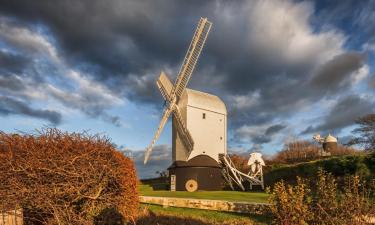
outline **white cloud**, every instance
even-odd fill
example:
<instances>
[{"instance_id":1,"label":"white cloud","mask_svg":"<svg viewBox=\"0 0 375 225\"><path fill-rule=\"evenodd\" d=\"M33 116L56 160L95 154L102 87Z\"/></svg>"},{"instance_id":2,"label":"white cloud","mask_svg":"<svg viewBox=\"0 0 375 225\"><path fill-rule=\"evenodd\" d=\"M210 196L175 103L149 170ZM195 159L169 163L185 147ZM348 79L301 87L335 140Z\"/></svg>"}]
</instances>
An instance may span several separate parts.
<instances>
[{"instance_id":1,"label":"white cloud","mask_svg":"<svg viewBox=\"0 0 375 225\"><path fill-rule=\"evenodd\" d=\"M362 47L363 50L366 51L371 51L375 52L375 39L371 42L365 43Z\"/></svg>"},{"instance_id":2,"label":"white cloud","mask_svg":"<svg viewBox=\"0 0 375 225\"><path fill-rule=\"evenodd\" d=\"M125 103L121 96L113 92L105 85L92 79L90 74L85 74L71 67L66 63L64 58L59 56L58 50L53 42L43 34L31 28L12 23L13 22L0 16L0 38L6 41L8 45L12 47L18 54L23 54L32 59L30 68L22 74L12 74L13 80L18 80L23 89L21 90L2 90L2 94L25 98L32 102L39 102L54 108L65 109L65 114L73 109L78 110L92 117L99 117L106 121L120 126L119 117L108 114L107 110Z\"/></svg>"},{"instance_id":3,"label":"white cloud","mask_svg":"<svg viewBox=\"0 0 375 225\"><path fill-rule=\"evenodd\" d=\"M248 19L249 19L248 27L250 31L249 36L251 42L256 46L275 55L280 60L284 60L288 63L295 64L301 64L312 63L321 64L334 56L343 52L342 48L346 38L341 32L332 29L315 32L310 23L310 19L314 12L314 6L309 2L301 2L295 3L291 1L283 0L267 0L265 1L250 1L248 5L249 11Z\"/></svg>"},{"instance_id":4,"label":"white cloud","mask_svg":"<svg viewBox=\"0 0 375 225\"><path fill-rule=\"evenodd\" d=\"M363 65L363 66L353 73L352 72L351 79L353 84L357 84L358 83L364 79L369 75L369 66L366 64Z\"/></svg>"},{"instance_id":5,"label":"white cloud","mask_svg":"<svg viewBox=\"0 0 375 225\"><path fill-rule=\"evenodd\" d=\"M259 91L255 91L246 95L236 95L232 96L229 98L233 107L240 110L247 109L249 109L259 103L260 96Z\"/></svg>"},{"instance_id":6,"label":"white cloud","mask_svg":"<svg viewBox=\"0 0 375 225\"><path fill-rule=\"evenodd\" d=\"M56 49L54 45L49 41L41 34L29 29L25 27L16 26L6 23L10 21L7 21L4 17L0 17L0 37L6 40L12 45L16 46L21 49L28 50L28 54L35 54L39 53L45 54L55 61L59 61L59 57Z\"/></svg>"}]
</instances>

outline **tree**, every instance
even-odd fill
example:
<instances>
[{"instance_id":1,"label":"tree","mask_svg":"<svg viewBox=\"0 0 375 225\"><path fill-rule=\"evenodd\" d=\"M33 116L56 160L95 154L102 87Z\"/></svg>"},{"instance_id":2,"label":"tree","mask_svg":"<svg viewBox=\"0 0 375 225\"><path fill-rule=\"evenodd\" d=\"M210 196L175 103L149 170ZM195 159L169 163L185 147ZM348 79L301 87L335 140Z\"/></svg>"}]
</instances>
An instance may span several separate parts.
<instances>
[{"instance_id":1,"label":"tree","mask_svg":"<svg viewBox=\"0 0 375 225\"><path fill-rule=\"evenodd\" d=\"M276 154L274 158L275 163L276 162L283 163L294 163L308 161L318 158L319 158L319 153L320 147L317 146L308 141L302 140L295 140L297 141L290 142L285 144L283 149Z\"/></svg>"},{"instance_id":2,"label":"tree","mask_svg":"<svg viewBox=\"0 0 375 225\"><path fill-rule=\"evenodd\" d=\"M364 148L365 150L370 151L374 151L375 149L375 114L368 114L368 115L361 117L360 117L355 121L358 126L358 127L353 130L352 133L357 135L358 133L359 137L354 138L347 144L350 145L358 145Z\"/></svg>"},{"instance_id":3,"label":"tree","mask_svg":"<svg viewBox=\"0 0 375 225\"><path fill-rule=\"evenodd\" d=\"M322 146L314 144L312 142L304 140L297 140L292 142L286 143L281 151L277 152L273 159L273 163L296 163L309 161L321 158L321 154ZM338 144L337 148L330 150L331 157L332 156L348 155L357 153L356 149Z\"/></svg>"},{"instance_id":4,"label":"tree","mask_svg":"<svg viewBox=\"0 0 375 225\"><path fill-rule=\"evenodd\" d=\"M250 167L247 165L248 161L249 158L241 155L235 154L230 154L229 156L231 160L235 166L238 170L244 173L248 173L250 171Z\"/></svg>"}]
</instances>

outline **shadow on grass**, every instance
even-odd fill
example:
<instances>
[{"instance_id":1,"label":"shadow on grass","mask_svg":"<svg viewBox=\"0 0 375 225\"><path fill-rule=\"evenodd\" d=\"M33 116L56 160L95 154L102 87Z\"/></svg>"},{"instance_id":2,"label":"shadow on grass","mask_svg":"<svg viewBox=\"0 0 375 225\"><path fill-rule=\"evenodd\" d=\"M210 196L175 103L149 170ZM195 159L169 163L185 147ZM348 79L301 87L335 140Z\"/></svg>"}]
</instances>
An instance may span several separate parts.
<instances>
[{"instance_id":1,"label":"shadow on grass","mask_svg":"<svg viewBox=\"0 0 375 225\"><path fill-rule=\"evenodd\" d=\"M159 215L155 215L154 213L150 212L149 214L138 218L135 223L138 225L172 225L211 225L212 223L203 222L203 221L197 219L189 218L184 218L175 216Z\"/></svg>"},{"instance_id":2,"label":"shadow on grass","mask_svg":"<svg viewBox=\"0 0 375 225\"><path fill-rule=\"evenodd\" d=\"M135 222L135 224L141 224L180 225L188 224L199 225L204 225L208 224L213 225L246 225L261 224L263 225L272 223L272 217L265 215L241 214L230 212L222 212L198 209L180 208L171 207L165 208L155 205L142 205L138 218Z\"/></svg>"}]
</instances>

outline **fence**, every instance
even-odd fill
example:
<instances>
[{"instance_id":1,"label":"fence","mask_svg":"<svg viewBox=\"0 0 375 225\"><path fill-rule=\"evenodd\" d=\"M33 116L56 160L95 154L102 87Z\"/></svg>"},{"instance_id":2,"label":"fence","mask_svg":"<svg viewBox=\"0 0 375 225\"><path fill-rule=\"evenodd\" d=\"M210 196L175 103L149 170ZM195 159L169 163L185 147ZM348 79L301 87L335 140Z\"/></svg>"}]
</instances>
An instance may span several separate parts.
<instances>
[{"instance_id":1,"label":"fence","mask_svg":"<svg viewBox=\"0 0 375 225\"><path fill-rule=\"evenodd\" d=\"M0 212L0 225L23 225L23 210L21 209L14 209L16 210L12 210L4 212Z\"/></svg>"}]
</instances>

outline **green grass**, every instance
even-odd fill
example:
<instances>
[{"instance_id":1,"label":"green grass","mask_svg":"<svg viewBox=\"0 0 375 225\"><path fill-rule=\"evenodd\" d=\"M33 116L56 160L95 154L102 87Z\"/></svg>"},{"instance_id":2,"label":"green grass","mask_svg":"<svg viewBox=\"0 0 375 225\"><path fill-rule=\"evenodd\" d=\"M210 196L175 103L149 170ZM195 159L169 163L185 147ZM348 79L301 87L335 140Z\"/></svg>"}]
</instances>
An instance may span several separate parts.
<instances>
[{"instance_id":1,"label":"green grass","mask_svg":"<svg viewBox=\"0 0 375 225\"><path fill-rule=\"evenodd\" d=\"M214 224L268 224L271 222L271 218L265 216L244 214L225 212L214 211L197 209L183 208L178 208L172 207L164 208L161 206L145 204L142 204L142 206L147 208L157 216L166 216L182 218L190 218L195 219Z\"/></svg>"},{"instance_id":2,"label":"green grass","mask_svg":"<svg viewBox=\"0 0 375 225\"><path fill-rule=\"evenodd\" d=\"M141 184L139 188L140 192L140 195L147 196L165 197L188 198L203 199L220 200L237 201L246 202L267 203L268 194L261 192L251 192L229 191L201 191L193 192L177 191L173 192L165 190L153 190L152 186L144 184Z\"/></svg>"}]
</instances>

